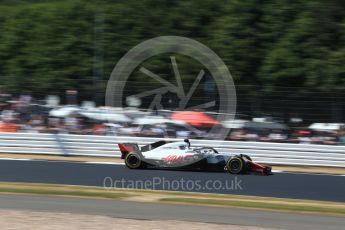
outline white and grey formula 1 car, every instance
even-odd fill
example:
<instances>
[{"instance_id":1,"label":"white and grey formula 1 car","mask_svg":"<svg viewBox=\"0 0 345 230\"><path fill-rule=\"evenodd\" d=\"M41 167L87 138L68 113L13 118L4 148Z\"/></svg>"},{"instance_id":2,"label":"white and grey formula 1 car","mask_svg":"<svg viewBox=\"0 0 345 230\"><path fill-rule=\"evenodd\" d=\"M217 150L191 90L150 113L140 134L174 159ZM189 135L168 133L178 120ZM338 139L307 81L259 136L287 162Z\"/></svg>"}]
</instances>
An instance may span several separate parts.
<instances>
[{"instance_id":1,"label":"white and grey formula 1 car","mask_svg":"<svg viewBox=\"0 0 345 230\"><path fill-rule=\"evenodd\" d=\"M123 143L119 144L119 148L122 154L121 158L125 160L126 166L130 169L157 168L165 168L184 169L208 171L227 171L232 174L236 174L257 173L265 175L271 175L271 167L258 164L252 161L250 157L242 154L236 155L229 153L218 153L218 151L210 147L191 147L189 140L187 139L182 142L170 142L160 141L141 147L134 143Z\"/></svg>"}]
</instances>

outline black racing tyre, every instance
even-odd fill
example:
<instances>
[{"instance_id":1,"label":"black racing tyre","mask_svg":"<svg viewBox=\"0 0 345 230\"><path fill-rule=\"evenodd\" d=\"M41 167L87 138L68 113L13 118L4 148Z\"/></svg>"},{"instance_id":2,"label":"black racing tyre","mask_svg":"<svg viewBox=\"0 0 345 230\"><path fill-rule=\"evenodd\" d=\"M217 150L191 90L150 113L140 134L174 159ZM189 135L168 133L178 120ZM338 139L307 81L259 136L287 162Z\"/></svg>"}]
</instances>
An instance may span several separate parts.
<instances>
[{"instance_id":1,"label":"black racing tyre","mask_svg":"<svg viewBox=\"0 0 345 230\"><path fill-rule=\"evenodd\" d=\"M125 165L130 169L136 169L145 168L146 165L144 161L143 163L141 156L138 153L134 152L127 154L125 158Z\"/></svg>"},{"instance_id":2,"label":"black racing tyre","mask_svg":"<svg viewBox=\"0 0 345 230\"><path fill-rule=\"evenodd\" d=\"M226 165L228 172L232 174L236 174L245 173L246 169L245 163L243 159L241 157L237 156L231 158L227 161Z\"/></svg>"}]
</instances>

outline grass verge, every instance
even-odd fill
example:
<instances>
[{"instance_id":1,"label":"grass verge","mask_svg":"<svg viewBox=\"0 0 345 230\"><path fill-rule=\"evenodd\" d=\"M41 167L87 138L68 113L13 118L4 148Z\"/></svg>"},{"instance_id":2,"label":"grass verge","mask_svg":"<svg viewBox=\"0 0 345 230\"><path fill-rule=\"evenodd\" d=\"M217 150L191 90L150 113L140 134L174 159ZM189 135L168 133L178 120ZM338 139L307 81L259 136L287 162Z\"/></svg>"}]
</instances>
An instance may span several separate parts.
<instances>
[{"instance_id":1,"label":"grass verge","mask_svg":"<svg viewBox=\"0 0 345 230\"><path fill-rule=\"evenodd\" d=\"M47 196L65 196L70 197L111 199L127 201L143 202L166 203L183 204L209 206L228 207L232 207L243 208L293 212L340 215L345 216L345 203L317 201L290 199L286 199L267 197L246 196L238 195L206 194L201 193L179 192L158 191L144 190L113 189L107 190L103 188L88 186L60 185L44 184L22 183L14 183L0 182L0 194L21 194Z\"/></svg>"},{"instance_id":2,"label":"grass verge","mask_svg":"<svg viewBox=\"0 0 345 230\"><path fill-rule=\"evenodd\" d=\"M298 202L292 202L288 204L285 202L281 204L280 203L264 202L259 202L242 200L226 199L207 199L187 198L189 199L183 198L164 198L160 201L164 202L186 204L205 205L209 205L229 207L253 208L270 210L274 210L296 212L320 213L327 214L336 214L345 215L345 207L330 205L331 206L323 205L318 205L310 203L309 205L304 203L299 205Z\"/></svg>"},{"instance_id":3,"label":"grass verge","mask_svg":"<svg viewBox=\"0 0 345 230\"><path fill-rule=\"evenodd\" d=\"M130 196L129 194L119 191L114 191L106 192L101 189L94 189L90 187L86 188L77 186L51 185L36 184L22 183L24 184L18 183L0 183L0 193L24 194L36 195L59 196L85 197L90 198L100 198L117 199L126 198Z\"/></svg>"}]
</instances>

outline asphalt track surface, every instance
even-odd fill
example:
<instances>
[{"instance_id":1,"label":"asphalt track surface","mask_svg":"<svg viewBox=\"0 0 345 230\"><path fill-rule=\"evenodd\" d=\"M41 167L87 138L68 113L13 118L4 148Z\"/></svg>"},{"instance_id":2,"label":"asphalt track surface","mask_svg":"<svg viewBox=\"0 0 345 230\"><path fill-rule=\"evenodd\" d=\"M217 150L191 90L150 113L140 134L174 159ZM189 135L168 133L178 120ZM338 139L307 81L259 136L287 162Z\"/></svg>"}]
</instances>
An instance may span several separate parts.
<instances>
[{"instance_id":1,"label":"asphalt track surface","mask_svg":"<svg viewBox=\"0 0 345 230\"><path fill-rule=\"evenodd\" d=\"M313 215L305 214L298 214L264 211L240 209L190 206L186 205L160 204L140 203L98 199L66 198L60 197L31 196L22 195L0 195L0 209L7 209L56 212L86 214L107 216L119 218L153 220L179 220L212 223L251 226L255 226L278 229L295 230L336 230L343 229L345 221L343 217Z\"/></svg>"},{"instance_id":2,"label":"asphalt track surface","mask_svg":"<svg viewBox=\"0 0 345 230\"><path fill-rule=\"evenodd\" d=\"M158 170L129 170L123 165L101 164L94 164L70 162L39 161L0 160L0 181L7 182L23 182L76 185L98 186L131 188L184 191L212 193L250 195L270 197L317 200L345 202L345 176L289 173L277 173L271 176L247 175L240 175L236 176L221 172L206 172L184 171Z\"/></svg>"}]
</instances>

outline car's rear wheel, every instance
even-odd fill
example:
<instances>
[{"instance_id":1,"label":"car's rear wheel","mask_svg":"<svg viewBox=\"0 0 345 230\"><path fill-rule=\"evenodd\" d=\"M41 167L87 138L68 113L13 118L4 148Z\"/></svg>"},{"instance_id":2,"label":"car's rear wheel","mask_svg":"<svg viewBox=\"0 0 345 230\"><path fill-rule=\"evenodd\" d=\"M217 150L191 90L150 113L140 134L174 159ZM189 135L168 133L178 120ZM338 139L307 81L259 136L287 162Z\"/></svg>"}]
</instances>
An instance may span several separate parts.
<instances>
[{"instance_id":1,"label":"car's rear wheel","mask_svg":"<svg viewBox=\"0 0 345 230\"><path fill-rule=\"evenodd\" d=\"M239 157L236 156L231 158L227 161L226 165L228 172L232 174L236 174L245 173L245 163L243 159Z\"/></svg>"},{"instance_id":2,"label":"car's rear wheel","mask_svg":"<svg viewBox=\"0 0 345 230\"><path fill-rule=\"evenodd\" d=\"M146 165L144 161L143 163L141 156L137 153L133 152L126 155L125 160L125 165L130 169L136 169L145 168Z\"/></svg>"}]
</instances>

